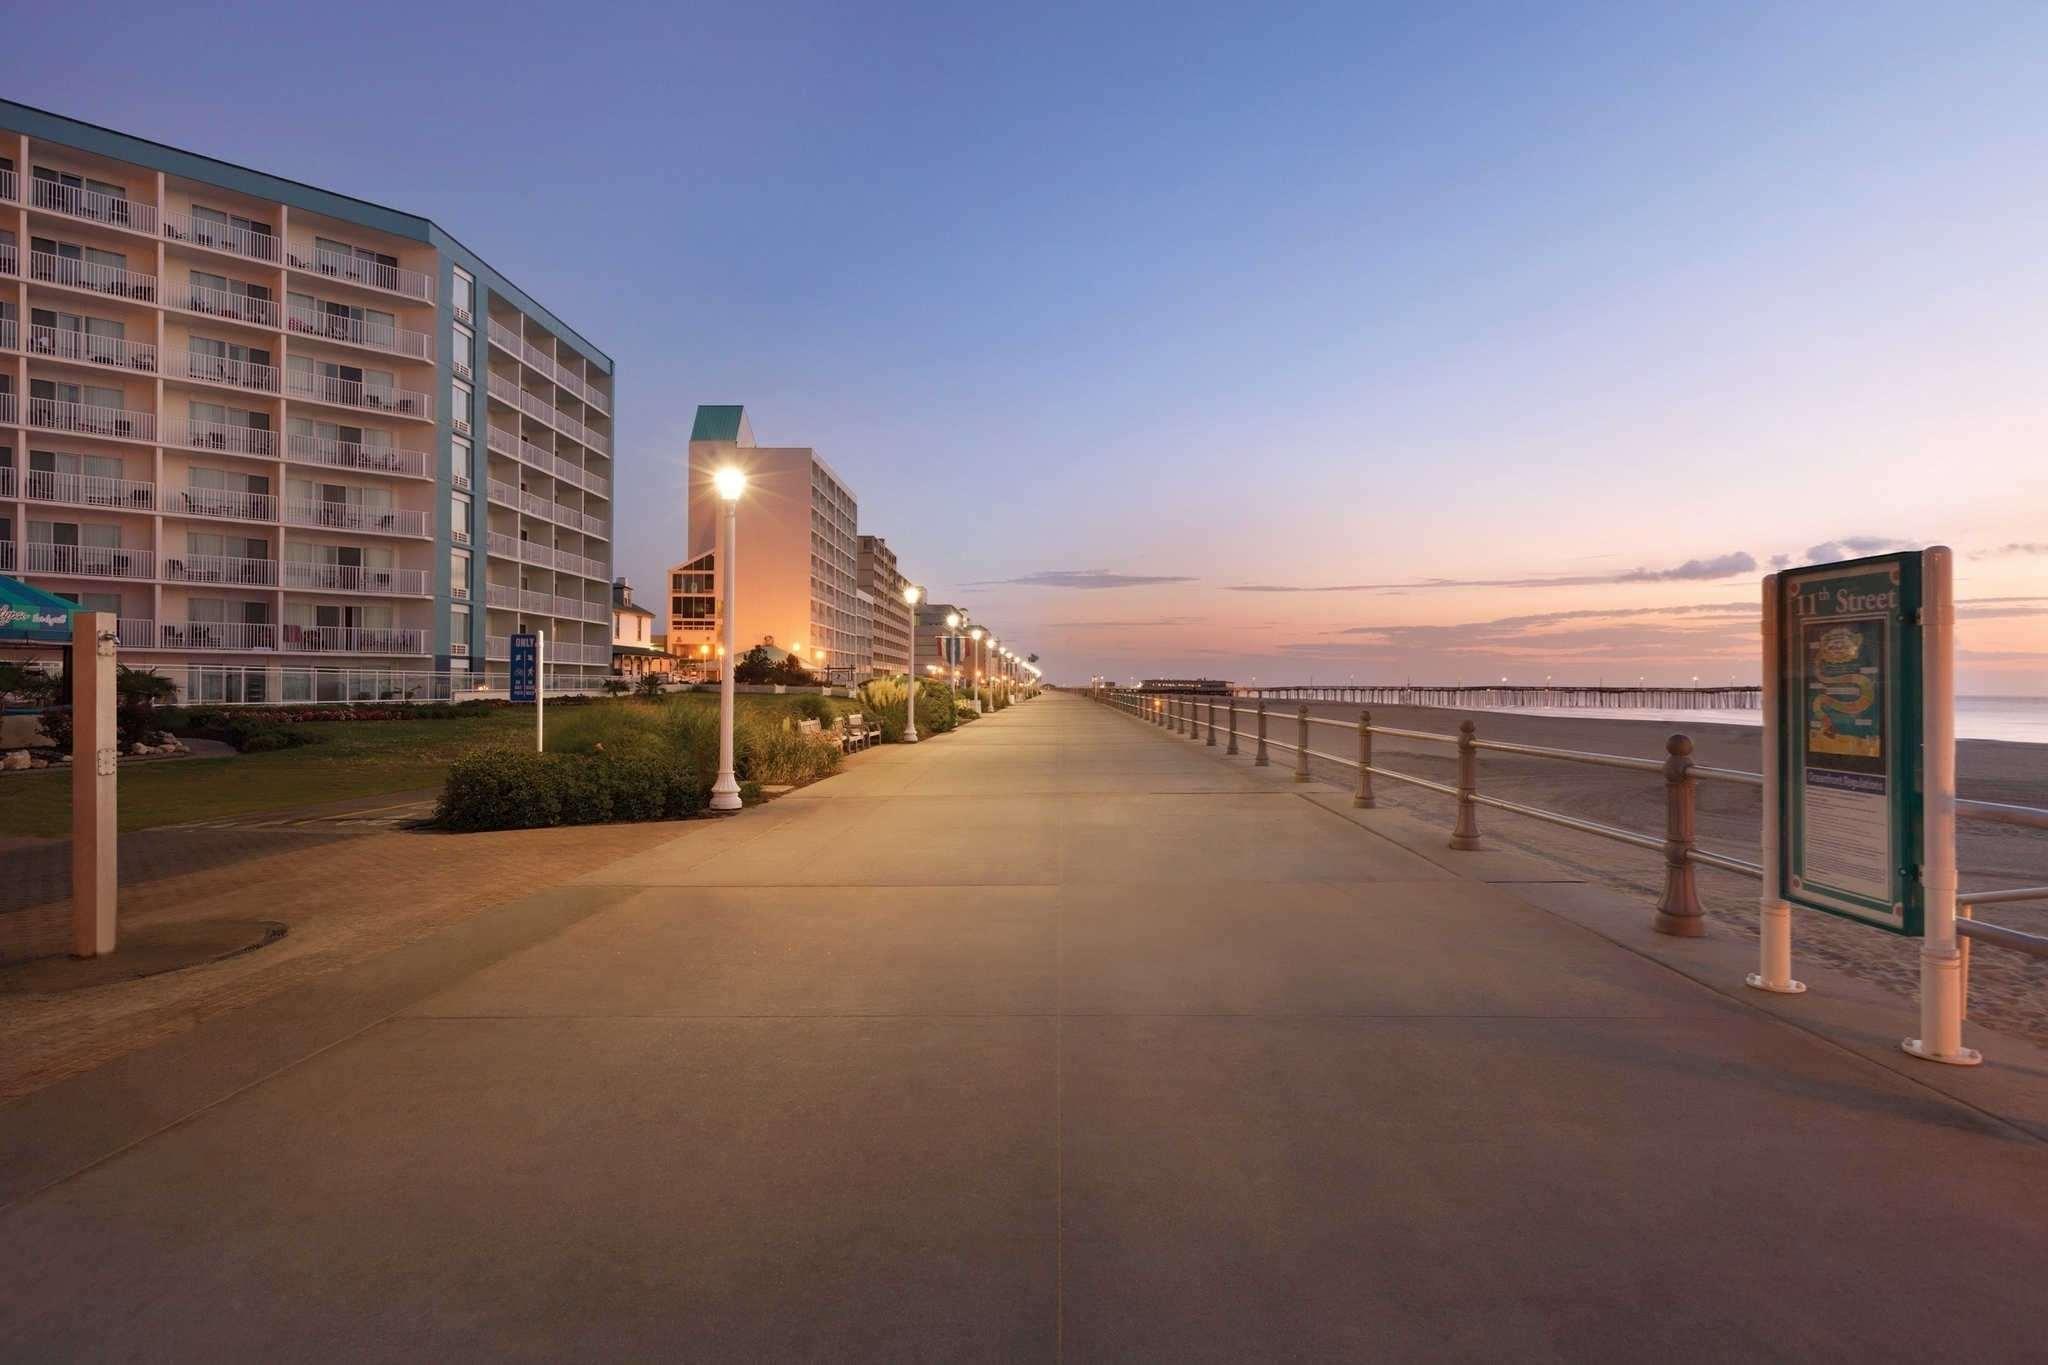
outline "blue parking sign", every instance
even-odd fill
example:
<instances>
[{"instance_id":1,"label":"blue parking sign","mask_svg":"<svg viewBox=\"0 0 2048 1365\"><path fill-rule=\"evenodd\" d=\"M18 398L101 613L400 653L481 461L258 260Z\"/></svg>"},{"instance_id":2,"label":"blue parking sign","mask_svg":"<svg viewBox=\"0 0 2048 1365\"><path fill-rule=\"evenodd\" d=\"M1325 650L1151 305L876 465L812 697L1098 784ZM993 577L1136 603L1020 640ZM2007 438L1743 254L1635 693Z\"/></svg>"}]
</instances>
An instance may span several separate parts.
<instances>
[{"instance_id":1,"label":"blue parking sign","mask_svg":"<svg viewBox=\"0 0 2048 1365\"><path fill-rule=\"evenodd\" d=\"M512 702L533 702L537 700L539 687L538 638L535 633L513 634L509 640L510 654L510 686L509 697Z\"/></svg>"}]
</instances>

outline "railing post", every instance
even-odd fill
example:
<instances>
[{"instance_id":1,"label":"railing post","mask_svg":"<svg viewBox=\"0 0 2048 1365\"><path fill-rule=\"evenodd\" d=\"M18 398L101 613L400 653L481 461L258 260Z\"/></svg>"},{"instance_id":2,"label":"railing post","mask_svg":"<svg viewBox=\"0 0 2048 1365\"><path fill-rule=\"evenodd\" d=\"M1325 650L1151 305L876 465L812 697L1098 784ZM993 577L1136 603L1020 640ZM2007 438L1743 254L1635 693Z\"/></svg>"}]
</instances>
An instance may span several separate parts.
<instances>
[{"instance_id":1,"label":"railing post","mask_svg":"<svg viewBox=\"0 0 2048 1365\"><path fill-rule=\"evenodd\" d=\"M1227 724L1228 730L1226 751L1227 755L1234 756L1239 753L1238 738L1236 726L1235 692L1230 695L1228 702Z\"/></svg>"},{"instance_id":2,"label":"railing post","mask_svg":"<svg viewBox=\"0 0 2048 1365\"><path fill-rule=\"evenodd\" d=\"M1257 710L1257 737L1254 766L1269 766L1269 759L1267 745L1267 718L1265 701L1263 695L1259 700Z\"/></svg>"},{"instance_id":3,"label":"railing post","mask_svg":"<svg viewBox=\"0 0 2048 1365\"><path fill-rule=\"evenodd\" d=\"M1354 797L1354 808L1373 808L1376 804L1372 787L1371 765L1372 759L1372 742L1369 710L1362 710L1358 721L1359 751L1359 773L1357 790Z\"/></svg>"},{"instance_id":4,"label":"railing post","mask_svg":"<svg viewBox=\"0 0 2048 1365\"><path fill-rule=\"evenodd\" d=\"M1695 937L1704 935L1704 918L1696 887L1696 870L1689 856L1695 844L1697 779L1691 774L1693 742L1684 734L1674 734L1667 739L1667 759L1664 767L1667 789L1666 840L1664 850L1667 865L1665 890L1657 909L1654 926L1657 932L1677 936Z\"/></svg>"},{"instance_id":5,"label":"railing post","mask_svg":"<svg viewBox=\"0 0 2048 1365\"><path fill-rule=\"evenodd\" d=\"M1452 850L1469 851L1481 848L1476 813L1476 804L1472 799L1476 792L1478 777L1478 752L1476 748L1476 725L1472 720L1461 721L1458 743L1457 808L1456 821L1449 845Z\"/></svg>"},{"instance_id":6,"label":"railing post","mask_svg":"<svg viewBox=\"0 0 2048 1365\"><path fill-rule=\"evenodd\" d=\"M1216 743L1216 709L1214 704L1213 695L1207 701L1207 724L1206 747L1214 747Z\"/></svg>"},{"instance_id":7,"label":"railing post","mask_svg":"<svg viewBox=\"0 0 2048 1365\"><path fill-rule=\"evenodd\" d=\"M1294 782L1305 783L1310 780L1309 763L1309 707L1304 703L1298 709L1296 760L1294 775Z\"/></svg>"}]
</instances>

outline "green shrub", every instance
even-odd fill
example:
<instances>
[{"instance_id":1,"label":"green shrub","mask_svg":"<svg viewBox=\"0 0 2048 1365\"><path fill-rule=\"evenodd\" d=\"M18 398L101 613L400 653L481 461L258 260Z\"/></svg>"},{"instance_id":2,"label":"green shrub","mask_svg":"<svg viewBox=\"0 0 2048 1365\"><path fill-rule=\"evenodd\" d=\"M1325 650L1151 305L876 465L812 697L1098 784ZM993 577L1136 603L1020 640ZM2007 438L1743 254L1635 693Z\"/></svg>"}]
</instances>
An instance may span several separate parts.
<instances>
[{"instance_id":1,"label":"green shrub","mask_svg":"<svg viewBox=\"0 0 2048 1365\"><path fill-rule=\"evenodd\" d=\"M452 765L437 808L437 820L444 828L464 832L686 817L704 809L711 779L671 759L646 754L589 756L559 752L538 754L505 750L485 750L466 755Z\"/></svg>"},{"instance_id":2,"label":"green shrub","mask_svg":"<svg viewBox=\"0 0 2048 1365\"><path fill-rule=\"evenodd\" d=\"M837 712L830 702L822 695L815 693L802 693L792 698L790 708L792 713L802 718L818 720L823 726L829 727L837 723Z\"/></svg>"},{"instance_id":3,"label":"green shrub","mask_svg":"<svg viewBox=\"0 0 2048 1365\"><path fill-rule=\"evenodd\" d=\"M116 708L116 744L124 751L133 744L160 744L165 736L161 724L161 714L150 706L123 705ZM74 733L71 706L46 707L38 717L38 727L46 746L68 753L73 751Z\"/></svg>"},{"instance_id":4,"label":"green shrub","mask_svg":"<svg viewBox=\"0 0 2048 1365\"><path fill-rule=\"evenodd\" d=\"M790 727L748 726L744 739L736 733L736 776L766 785L798 785L819 779L837 770L842 758L840 747L821 736L802 734Z\"/></svg>"}]
</instances>

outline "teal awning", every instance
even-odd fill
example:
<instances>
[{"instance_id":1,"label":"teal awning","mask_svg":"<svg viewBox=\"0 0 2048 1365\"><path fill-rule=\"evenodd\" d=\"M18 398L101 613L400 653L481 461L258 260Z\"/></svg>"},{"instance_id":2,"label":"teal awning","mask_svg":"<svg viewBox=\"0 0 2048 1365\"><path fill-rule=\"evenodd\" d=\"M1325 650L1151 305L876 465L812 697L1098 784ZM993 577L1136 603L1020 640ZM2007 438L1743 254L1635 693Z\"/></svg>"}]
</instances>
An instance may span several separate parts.
<instances>
[{"instance_id":1,"label":"teal awning","mask_svg":"<svg viewBox=\"0 0 2048 1365\"><path fill-rule=\"evenodd\" d=\"M71 615L78 610L76 605L11 577L0 575L0 643L70 644L72 639Z\"/></svg>"}]
</instances>

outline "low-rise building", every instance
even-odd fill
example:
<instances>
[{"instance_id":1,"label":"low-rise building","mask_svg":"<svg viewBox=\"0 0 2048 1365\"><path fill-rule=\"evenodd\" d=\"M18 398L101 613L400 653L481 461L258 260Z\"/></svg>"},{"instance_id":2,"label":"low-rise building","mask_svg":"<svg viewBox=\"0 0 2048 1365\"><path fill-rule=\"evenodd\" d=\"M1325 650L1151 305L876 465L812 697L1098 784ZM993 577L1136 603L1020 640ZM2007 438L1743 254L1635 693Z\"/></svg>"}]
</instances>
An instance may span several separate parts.
<instances>
[{"instance_id":1,"label":"low-rise building","mask_svg":"<svg viewBox=\"0 0 2048 1365\"><path fill-rule=\"evenodd\" d=\"M614 580L612 612L613 623L612 656L613 673L630 678L637 678L649 672L666 674L671 671L670 658L664 647L656 644L653 628L656 613L633 601L631 584L623 577Z\"/></svg>"}]
</instances>

